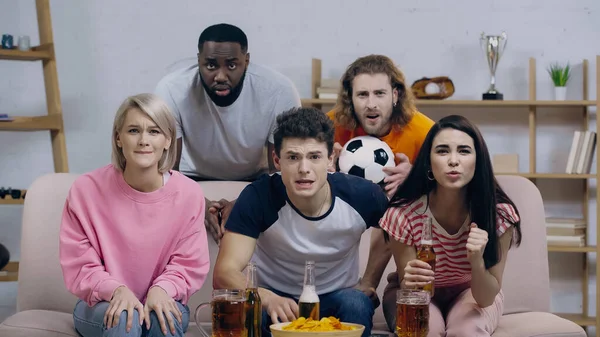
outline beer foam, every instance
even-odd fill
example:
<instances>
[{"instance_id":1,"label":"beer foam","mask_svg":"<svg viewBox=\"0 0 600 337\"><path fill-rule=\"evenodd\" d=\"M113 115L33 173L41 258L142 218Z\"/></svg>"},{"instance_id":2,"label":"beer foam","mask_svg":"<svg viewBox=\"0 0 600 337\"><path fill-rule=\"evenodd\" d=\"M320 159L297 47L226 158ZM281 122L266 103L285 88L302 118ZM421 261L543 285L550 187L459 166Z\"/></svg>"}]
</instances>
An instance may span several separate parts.
<instances>
[{"instance_id":1,"label":"beer foam","mask_svg":"<svg viewBox=\"0 0 600 337\"><path fill-rule=\"evenodd\" d=\"M412 305L421 305L428 304L428 303L427 299L419 298L404 298L396 301L397 304Z\"/></svg>"},{"instance_id":2,"label":"beer foam","mask_svg":"<svg viewBox=\"0 0 600 337\"><path fill-rule=\"evenodd\" d=\"M299 302L308 303L315 303L320 302L319 299L318 295L317 295L315 286L305 286L301 295L299 299Z\"/></svg>"}]
</instances>

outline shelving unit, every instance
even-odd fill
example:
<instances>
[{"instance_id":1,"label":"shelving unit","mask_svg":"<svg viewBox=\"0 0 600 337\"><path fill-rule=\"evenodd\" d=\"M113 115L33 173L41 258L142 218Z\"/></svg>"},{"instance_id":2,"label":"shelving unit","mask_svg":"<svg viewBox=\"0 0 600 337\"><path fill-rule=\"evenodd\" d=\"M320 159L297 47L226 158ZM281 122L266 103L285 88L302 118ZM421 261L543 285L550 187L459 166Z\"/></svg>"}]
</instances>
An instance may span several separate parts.
<instances>
[{"instance_id":1,"label":"shelving unit","mask_svg":"<svg viewBox=\"0 0 600 337\"><path fill-rule=\"evenodd\" d=\"M47 105L47 114L43 115L30 117L14 116L12 121L0 121L0 131L49 131L51 140L54 165L54 172L68 172L68 162L59 88L50 11L49 0L36 0L36 8L40 45L34 47L28 51L22 51L15 49L0 49L0 60L21 61L42 61L42 65ZM0 281L15 281L18 270L18 261L11 261L0 273ZM24 199L13 199L8 196L0 200L0 206L7 205L23 205ZM8 185L9 182L0 181L0 185Z\"/></svg>"},{"instance_id":2,"label":"shelving unit","mask_svg":"<svg viewBox=\"0 0 600 337\"><path fill-rule=\"evenodd\" d=\"M595 149L596 163L595 174L539 173L536 169L536 141L537 109L547 107L559 107L580 110L582 117L582 131L588 130L590 120L589 107L595 107L597 116L600 112L600 54L596 59L596 100L590 100L588 96L588 60L583 60L583 99L566 101L536 100L536 61L533 57L529 59L529 100L510 100L494 101L472 100L417 100L416 105L419 110L426 113L427 108L460 107L473 108L520 108L527 112L529 128L529 172L509 173L499 172L495 175L513 175L525 177L536 183L536 179L560 179L579 180L583 185L582 210L582 217L586 224L586 239L589 238L589 227L593 225L589 221L589 179L598 179L598 172L600 172L600 137ZM600 249L598 244L594 246L574 247L556 246L548 245L548 252L571 253L584 253L584 264L582 272L582 314L555 314L570 320L583 327L593 326L600 327L600 261L597 254L596 265L596 296L595 301L598 314L594 317L589 317L588 253L598 253ZM322 64L320 59L312 58L311 98L301 100L302 106L312 106L321 110L325 106L333 107L336 103L336 99L317 99L317 88L321 85ZM596 210L600 209L600 188L596 188ZM596 117L596 130L600 133L600 118ZM600 231L597 229L596 242L600 244ZM600 217L596 216L596 230L600 222ZM480 111L485 114L485 109Z\"/></svg>"}]
</instances>

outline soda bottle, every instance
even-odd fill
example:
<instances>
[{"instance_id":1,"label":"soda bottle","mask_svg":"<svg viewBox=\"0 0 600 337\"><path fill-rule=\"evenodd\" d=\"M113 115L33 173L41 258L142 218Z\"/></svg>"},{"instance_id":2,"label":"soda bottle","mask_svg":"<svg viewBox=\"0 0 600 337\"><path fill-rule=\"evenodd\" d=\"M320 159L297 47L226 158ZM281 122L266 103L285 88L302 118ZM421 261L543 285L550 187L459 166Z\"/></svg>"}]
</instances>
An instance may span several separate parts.
<instances>
[{"instance_id":1,"label":"soda bottle","mask_svg":"<svg viewBox=\"0 0 600 337\"><path fill-rule=\"evenodd\" d=\"M258 284L255 264L253 262L249 262L246 269L246 319L245 323L248 337L261 337L262 329L261 331L262 323L262 310L261 299L258 292Z\"/></svg>"},{"instance_id":2,"label":"soda bottle","mask_svg":"<svg viewBox=\"0 0 600 337\"><path fill-rule=\"evenodd\" d=\"M307 319L310 318L314 320L320 320L320 301L316 291L315 278L315 261L306 261L305 270L303 290L299 299L299 316Z\"/></svg>"},{"instance_id":3,"label":"soda bottle","mask_svg":"<svg viewBox=\"0 0 600 337\"><path fill-rule=\"evenodd\" d=\"M435 253L433 249L432 226L432 221L430 217L428 217L423 227L421 238L420 246L417 252L417 259L418 259L427 263L431 266L431 269L435 272L436 257ZM435 280L428 284L423 287L423 289L429 292L432 298L434 294L435 284Z\"/></svg>"}]
</instances>

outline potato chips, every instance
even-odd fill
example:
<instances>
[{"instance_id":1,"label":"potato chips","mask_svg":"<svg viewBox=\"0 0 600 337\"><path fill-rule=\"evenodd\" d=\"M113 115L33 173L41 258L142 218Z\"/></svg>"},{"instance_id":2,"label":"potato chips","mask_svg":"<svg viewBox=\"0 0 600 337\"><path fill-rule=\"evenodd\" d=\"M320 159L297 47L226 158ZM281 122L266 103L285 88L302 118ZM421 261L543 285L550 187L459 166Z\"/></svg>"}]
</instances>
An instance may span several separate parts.
<instances>
[{"instance_id":1,"label":"potato chips","mask_svg":"<svg viewBox=\"0 0 600 337\"><path fill-rule=\"evenodd\" d=\"M332 316L328 317L325 317L317 321L310 318L307 319L303 317L298 318L282 328L283 330L294 331L319 332L327 331L346 330L356 330L356 327L342 324L339 319Z\"/></svg>"}]
</instances>

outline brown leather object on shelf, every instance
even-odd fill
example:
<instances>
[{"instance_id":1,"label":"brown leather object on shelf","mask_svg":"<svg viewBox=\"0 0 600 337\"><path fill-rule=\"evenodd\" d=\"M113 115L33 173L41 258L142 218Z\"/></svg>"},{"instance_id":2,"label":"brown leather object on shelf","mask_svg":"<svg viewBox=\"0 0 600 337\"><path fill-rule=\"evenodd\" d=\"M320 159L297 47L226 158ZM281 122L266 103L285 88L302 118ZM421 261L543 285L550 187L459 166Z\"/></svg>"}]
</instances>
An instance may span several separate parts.
<instances>
[{"instance_id":1,"label":"brown leather object on shelf","mask_svg":"<svg viewBox=\"0 0 600 337\"><path fill-rule=\"evenodd\" d=\"M417 99L444 99L449 97L453 95L455 91L454 85L451 79L445 76L440 76L431 78L424 77L414 82L411 87L413 93ZM425 88L430 83L436 83L439 87L439 92L434 94L427 94Z\"/></svg>"}]
</instances>

